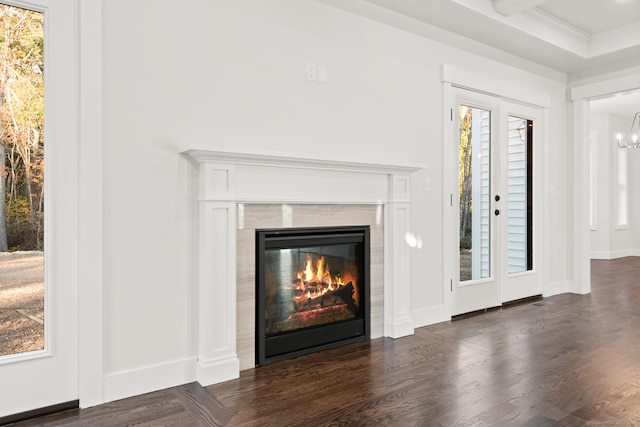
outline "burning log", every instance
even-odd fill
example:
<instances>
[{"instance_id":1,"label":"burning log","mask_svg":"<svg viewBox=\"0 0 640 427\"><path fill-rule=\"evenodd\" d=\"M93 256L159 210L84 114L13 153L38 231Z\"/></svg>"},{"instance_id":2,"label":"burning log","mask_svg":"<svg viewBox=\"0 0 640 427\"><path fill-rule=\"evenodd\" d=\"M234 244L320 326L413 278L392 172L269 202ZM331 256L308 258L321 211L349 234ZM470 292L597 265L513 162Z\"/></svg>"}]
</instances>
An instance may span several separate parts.
<instances>
[{"instance_id":1,"label":"burning log","mask_svg":"<svg viewBox=\"0 0 640 427\"><path fill-rule=\"evenodd\" d=\"M345 266L341 265L341 271L336 274L332 275L327 261L324 256L314 257L307 255L307 259L302 270L297 272L291 282L283 277L280 286L275 286L271 301L275 306L265 312L265 324L267 333L272 334L352 319L358 315L359 291L357 284L359 278L351 274L351 270L345 270Z\"/></svg>"},{"instance_id":2,"label":"burning log","mask_svg":"<svg viewBox=\"0 0 640 427\"><path fill-rule=\"evenodd\" d=\"M345 285L340 287L336 290L327 292L314 298L314 297L301 296L295 297L292 300L295 307L298 312L306 311L339 305L347 304L348 307L355 309L355 303L353 297L354 287L351 281Z\"/></svg>"},{"instance_id":3,"label":"burning log","mask_svg":"<svg viewBox=\"0 0 640 427\"><path fill-rule=\"evenodd\" d=\"M354 297L354 292L355 290L352 282L348 282L345 286L338 289L335 293L341 297L343 301L347 303L348 308L355 311L356 307Z\"/></svg>"}]
</instances>

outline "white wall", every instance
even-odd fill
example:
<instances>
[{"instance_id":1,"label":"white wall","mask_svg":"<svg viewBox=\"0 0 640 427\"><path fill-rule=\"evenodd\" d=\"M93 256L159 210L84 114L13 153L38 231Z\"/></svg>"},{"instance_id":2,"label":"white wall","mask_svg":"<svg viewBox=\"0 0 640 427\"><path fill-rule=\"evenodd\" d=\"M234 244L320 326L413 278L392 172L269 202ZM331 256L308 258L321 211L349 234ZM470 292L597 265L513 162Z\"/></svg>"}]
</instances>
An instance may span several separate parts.
<instances>
[{"instance_id":1,"label":"white wall","mask_svg":"<svg viewBox=\"0 0 640 427\"><path fill-rule=\"evenodd\" d=\"M601 113L592 113L590 116L590 124L593 137L597 139L597 160L596 165L597 169L596 173L597 188L592 189L598 200L596 212L596 220L593 228L590 233L591 249L591 257L608 259L610 250L610 215L611 207L610 202L611 194L611 186L609 176L611 169L611 159L610 159L612 148L603 141L607 136L609 132L609 128L608 115Z\"/></svg>"},{"instance_id":2,"label":"white wall","mask_svg":"<svg viewBox=\"0 0 640 427\"><path fill-rule=\"evenodd\" d=\"M195 303L192 268L194 213L192 180L196 169L177 153L182 146L196 143L213 148L257 149L291 154L379 162L425 162L430 167L413 175L412 200L412 230L423 238L424 248L412 251L411 300L416 327L444 320L450 315L445 304L442 243L443 110L441 66L446 64L490 76L507 76L513 82L550 95L545 159L548 221L546 225L546 275L551 283L568 282L567 242L571 241L568 190L568 157L566 83L549 80L310 0L213 0L209 1L161 0L110 0L104 2L104 240L105 398L109 400L193 380L190 364L194 355L193 307ZM327 65L327 84L306 81L306 62ZM430 179L430 189L424 190L424 178Z\"/></svg>"},{"instance_id":3,"label":"white wall","mask_svg":"<svg viewBox=\"0 0 640 427\"><path fill-rule=\"evenodd\" d=\"M635 156L635 150L624 150L627 158L627 224L622 226L617 226L618 200L618 177L617 158L621 150L614 146L614 152L611 156L612 172L610 175L612 180L611 194L612 194L611 202L612 210L610 218L613 229L611 236L611 253L617 257L630 256L634 254L634 248L640 248L640 242L636 243L633 240L632 208L634 195L634 183L630 178L629 171ZM620 116L614 115L609 115L609 133L605 135L602 142L606 144L610 147L613 147L612 139L618 132L628 129L629 125L629 121Z\"/></svg>"},{"instance_id":4,"label":"white wall","mask_svg":"<svg viewBox=\"0 0 640 427\"><path fill-rule=\"evenodd\" d=\"M632 256L640 256L640 194L638 194L638 184L640 181L640 150L630 150L629 156L629 183L630 189L629 212L629 223L631 232L632 252ZM629 126L629 121L627 121L627 129Z\"/></svg>"},{"instance_id":5,"label":"white wall","mask_svg":"<svg viewBox=\"0 0 640 427\"><path fill-rule=\"evenodd\" d=\"M619 148L615 145L614 136L619 132L626 131L629 124L621 117L605 113L590 113L590 123L592 134L597 136L598 141L597 158L597 220L596 229L590 232L591 244L591 258L596 259L614 259L634 254L634 248L640 248L633 238L633 207L635 203L632 175L628 174L628 225L621 227L617 225L617 164ZM628 157L628 170L633 170L634 150L625 150Z\"/></svg>"}]
</instances>

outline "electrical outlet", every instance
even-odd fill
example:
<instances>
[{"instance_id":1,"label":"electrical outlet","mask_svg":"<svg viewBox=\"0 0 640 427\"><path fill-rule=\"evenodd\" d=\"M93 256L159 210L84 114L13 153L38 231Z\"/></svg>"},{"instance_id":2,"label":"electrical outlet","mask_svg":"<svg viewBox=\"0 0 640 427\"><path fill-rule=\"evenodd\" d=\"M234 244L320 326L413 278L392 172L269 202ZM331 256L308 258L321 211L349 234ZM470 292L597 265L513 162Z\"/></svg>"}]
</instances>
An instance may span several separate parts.
<instances>
[{"instance_id":1,"label":"electrical outlet","mask_svg":"<svg viewBox=\"0 0 640 427\"><path fill-rule=\"evenodd\" d=\"M318 68L316 64L309 62L308 62L306 66L307 78L310 81L317 81L318 79Z\"/></svg>"}]
</instances>

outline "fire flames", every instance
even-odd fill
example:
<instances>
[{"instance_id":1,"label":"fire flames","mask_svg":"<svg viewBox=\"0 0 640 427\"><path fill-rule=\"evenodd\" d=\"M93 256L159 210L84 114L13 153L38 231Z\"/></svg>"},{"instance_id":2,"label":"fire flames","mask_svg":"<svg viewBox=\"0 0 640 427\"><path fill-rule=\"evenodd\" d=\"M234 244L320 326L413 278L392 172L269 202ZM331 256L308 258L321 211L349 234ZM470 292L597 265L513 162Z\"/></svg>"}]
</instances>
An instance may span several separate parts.
<instances>
[{"instance_id":1,"label":"fire flames","mask_svg":"<svg viewBox=\"0 0 640 427\"><path fill-rule=\"evenodd\" d=\"M332 277L329 266L326 262L323 256L318 257L315 263L310 255L307 255L306 263L303 270L297 273L297 280L291 287L297 292L293 300L297 302L313 300L319 298L328 293L336 291L349 284L352 284L353 290L353 298L357 306L359 299L357 293L356 278L348 274L342 275L338 274Z\"/></svg>"}]
</instances>

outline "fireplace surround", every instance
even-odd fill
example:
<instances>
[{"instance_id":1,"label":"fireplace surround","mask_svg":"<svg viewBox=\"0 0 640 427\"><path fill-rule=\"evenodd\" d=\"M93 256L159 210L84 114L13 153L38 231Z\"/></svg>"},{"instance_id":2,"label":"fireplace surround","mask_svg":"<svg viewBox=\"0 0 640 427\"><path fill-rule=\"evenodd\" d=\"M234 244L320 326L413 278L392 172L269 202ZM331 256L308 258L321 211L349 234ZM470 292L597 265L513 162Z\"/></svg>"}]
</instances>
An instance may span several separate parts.
<instances>
[{"instance_id":1,"label":"fireplace surround","mask_svg":"<svg viewBox=\"0 0 640 427\"><path fill-rule=\"evenodd\" d=\"M384 261L385 257L384 248L384 206L380 204L326 204L238 203L236 209L237 213L236 224L236 320L236 352L240 365L240 370L250 369L256 366L256 275L256 231L261 229L288 228L342 227L360 224L368 226L370 231L370 266L369 270L370 286L370 336L374 338L384 336L384 287L385 271Z\"/></svg>"},{"instance_id":2,"label":"fireplace surround","mask_svg":"<svg viewBox=\"0 0 640 427\"><path fill-rule=\"evenodd\" d=\"M332 206L350 209L357 212L359 206L373 206L382 211L383 226L381 240L383 247L380 292L381 311L372 310L371 322L373 326L371 337L385 336L395 338L413 334L413 321L411 317L410 256L405 237L410 231L410 173L425 167L421 164L392 164L295 157L281 154L255 151L247 152L192 147L182 150L183 154L191 158L196 168L194 195L197 206L198 227L194 231L196 258L194 280L194 330L198 330L194 346L197 353L196 368L196 380L204 386L239 377L240 370L252 367L255 363L242 366L240 354L246 345L242 324L254 322L254 310L247 310L238 299L238 276L245 273L244 269L238 270L237 248L239 233L242 229L242 210L251 207L280 206L283 211L287 206ZM286 226L287 216L282 213L282 225ZM317 217L323 220L334 221L330 218Z\"/></svg>"}]
</instances>

